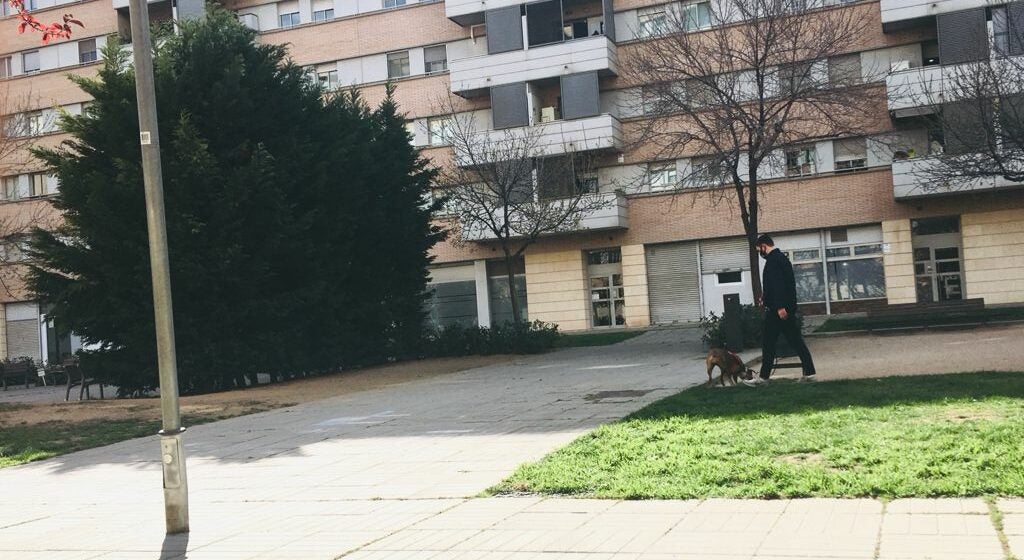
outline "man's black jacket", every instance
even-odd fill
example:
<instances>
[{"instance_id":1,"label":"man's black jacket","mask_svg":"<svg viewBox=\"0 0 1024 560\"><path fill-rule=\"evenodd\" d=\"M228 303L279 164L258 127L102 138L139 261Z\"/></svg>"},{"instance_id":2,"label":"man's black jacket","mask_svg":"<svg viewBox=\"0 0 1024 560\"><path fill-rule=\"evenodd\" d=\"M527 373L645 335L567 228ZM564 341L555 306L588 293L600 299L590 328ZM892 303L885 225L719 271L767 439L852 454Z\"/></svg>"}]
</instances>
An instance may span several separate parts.
<instances>
[{"instance_id":1,"label":"man's black jacket","mask_svg":"<svg viewBox=\"0 0 1024 560\"><path fill-rule=\"evenodd\" d=\"M784 308L791 314L797 311L797 301L795 285L795 279L792 265L786 255L776 248L771 251L765 258L766 262L763 271L763 299L765 307L774 311Z\"/></svg>"}]
</instances>

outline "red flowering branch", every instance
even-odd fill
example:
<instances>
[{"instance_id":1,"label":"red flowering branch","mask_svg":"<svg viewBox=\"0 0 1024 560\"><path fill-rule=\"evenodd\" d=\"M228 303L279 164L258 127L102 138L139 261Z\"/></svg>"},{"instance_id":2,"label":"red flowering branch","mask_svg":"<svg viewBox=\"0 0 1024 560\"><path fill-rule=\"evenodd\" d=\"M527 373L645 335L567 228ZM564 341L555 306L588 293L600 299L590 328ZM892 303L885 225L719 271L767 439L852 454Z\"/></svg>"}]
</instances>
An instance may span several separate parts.
<instances>
[{"instance_id":1,"label":"red flowering branch","mask_svg":"<svg viewBox=\"0 0 1024 560\"><path fill-rule=\"evenodd\" d=\"M79 20L74 19L73 14L65 14L62 18L62 22L55 22L48 24L44 24L38 20L25 9L24 0L0 0L1 1L8 1L11 6L17 13L17 17L21 20L18 26L18 33L22 34L28 29L42 33L42 40L44 44L49 42L52 39L66 39L71 37L72 30L71 25L84 26Z\"/></svg>"}]
</instances>

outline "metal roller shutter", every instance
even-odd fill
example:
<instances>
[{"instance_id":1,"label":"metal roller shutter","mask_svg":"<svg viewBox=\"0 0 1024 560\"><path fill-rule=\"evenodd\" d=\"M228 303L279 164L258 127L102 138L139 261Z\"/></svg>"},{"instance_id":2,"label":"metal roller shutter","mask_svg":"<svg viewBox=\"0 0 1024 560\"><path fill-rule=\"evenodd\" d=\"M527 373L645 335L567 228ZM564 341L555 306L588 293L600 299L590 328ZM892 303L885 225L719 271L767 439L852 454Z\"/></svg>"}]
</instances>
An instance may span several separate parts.
<instances>
[{"instance_id":1,"label":"metal roller shutter","mask_svg":"<svg viewBox=\"0 0 1024 560\"><path fill-rule=\"evenodd\" d=\"M705 274L718 272L726 270L750 270L748 251L748 245L745 237L737 237L700 241L701 272Z\"/></svg>"},{"instance_id":2,"label":"metal roller shutter","mask_svg":"<svg viewBox=\"0 0 1024 560\"><path fill-rule=\"evenodd\" d=\"M696 242L681 243L647 246L646 251L649 302L652 322L656 324L664 324L696 321L701 317L701 311L698 250Z\"/></svg>"},{"instance_id":3,"label":"metal roller shutter","mask_svg":"<svg viewBox=\"0 0 1024 560\"><path fill-rule=\"evenodd\" d=\"M38 306L33 302L6 304L7 354L8 358L30 357L36 360L40 360L40 328Z\"/></svg>"}]
</instances>

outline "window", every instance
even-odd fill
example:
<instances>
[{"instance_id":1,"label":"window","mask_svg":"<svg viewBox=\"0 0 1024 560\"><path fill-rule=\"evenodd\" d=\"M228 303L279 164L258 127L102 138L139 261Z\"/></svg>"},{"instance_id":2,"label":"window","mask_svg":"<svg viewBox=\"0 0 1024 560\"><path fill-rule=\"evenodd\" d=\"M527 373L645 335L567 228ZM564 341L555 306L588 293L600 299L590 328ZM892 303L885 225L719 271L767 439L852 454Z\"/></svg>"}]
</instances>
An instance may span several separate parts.
<instances>
[{"instance_id":1,"label":"window","mask_svg":"<svg viewBox=\"0 0 1024 560\"><path fill-rule=\"evenodd\" d=\"M408 51L401 51L387 54L388 76L389 79L405 77L410 75L410 60Z\"/></svg>"},{"instance_id":2,"label":"window","mask_svg":"<svg viewBox=\"0 0 1024 560\"><path fill-rule=\"evenodd\" d=\"M717 186L722 184L726 175L724 167L721 161L713 157L704 157L691 159L691 172L689 180L692 186L699 187Z\"/></svg>"},{"instance_id":3,"label":"window","mask_svg":"<svg viewBox=\"0 0 1024 560\"><path fill-rule=\"evenodd\" d=\"M665 86L643 86L640 93L641 97L641 107L644 115L654 115L665 114L670 111L671 104L671 100L662 96L661 89Z\"/></svg>"},{"instance_id":4,"label":"window","mask_svg":"<svg viewBox=\"0 0 1024 560\"><path fill-rule=\"evenodd\" d=\"M279 27L286 28L299 25L301 21L299 12L290 12L292 13L279 14Z\"/></svg>"},{"instance_id":5,"label":"window","mask_svg":"<svg viewBox=\"0 0 1024 560\"><path fill-rule=\"evenodd\" d=\"M777 73L779 82L779 90L781 96L789 96L793 94L811 89L811 78L812 64L808 62L803 62L780 66Z\"/></svg>"},{"instance_id":6,"label":"window","mask_svg":"<svg viewBox=\"0 0 1024 560\"><path fill-rule=\"evenodd\" d=\"M816 172L816 149L812 146L804 146L785 151L786 165L786 177L796 177L812 175Z\"/></svg>"},{"instance_id":7,"label":"window","mask_svg":"<svg viewBox=\"0 0 1024 560\"><path fill-rule=\"evenodd\" d=\"M734 271L732 272L723 272L717 273L717 284L721 285L728 284L742 284L742 271Z\"/></svg>"},{"instance_id":8,"label":"window","mask_svg":"<svg viewBox=\"0 0 1024 560\"><path fill-rule=\"evenodd\" d=\"M701 1L682 6L684 25L686 31L694 31L707 28L711 26L711 14L709 1Z\"/></svg>"},{"instance_id":9,"label":"window","mask_svg":"<svg viewBox=\"0 0 1024 560\"><path fill-rule=\"evenodd\" d=\"M828 60L829 83L835 86L850 86L862 83L862 71L860 55L858 54L847 55L834 57Z\"/></svg>"},{"instance_id":10,"label":"window","mask_svg":"<svg viewBox=\"0 0 1024 560\"><path fill-rule=\"evenodd\" d=\"M19 235L14 235L0 239L0 260L6 263L15 263L24 261L27 257L26 253L27 243L25 236Z\"/></svg>"},{"instance_id":11,"label":"window","mask_svg":"<svg viewBox=\"0 0 1024 560\"><path fill-rule=\"evenodd\" d=\"M919 219L911 220L912 234L916 236L919 235L929 235L949 233L956 233L960 231L959 216L951 216L949 217Z\"/></svg>"},{"instance_id":12,"label":"window","mask_svg":"<svg viewBox=\"0 0 1024 560\"><path fill-rule=\"evenodd\" d=\"M0 57L0 78L4 78L8 77L12 75L12 61L10 55L5 57ZM6 2L3 4L6 5Z\"/></svg>"},{"instance_id":13,"label":"window","mask_svg":"<svg viewBox=\"0 0 1024 560\"><path fill-rule=\"evenodd\" d=\"M316 75L318 84L327 92L338 88L338 70L328 70L330 71L317 72Z\"/></svg>"},{"instance_id":14,"label":"window","mask_svg":"<svg viewBox=\"0 0 1024 560\"><path fill-rule=\"evenodd\" d=\"M832 261L828 262L830 296L832 300L847 300L877 298L884 298L886 294L883 258L872 258Z\"/></svg>"},{"instance_id":15,"label":"window","mask_svg":"<svg viewBox=\"0 0 1024 560\"><path fill-rule=\"evenodd\" d=\"M33 173L29 175L30 191L30 197L39 197L47 194L46 183L46 175L42 173Z\"/></svg>"},{"instance_id":16,"label":"window","mask_svg":"<svg viewBox=\"0 0 1024 560\"><path fill-rule=\"evenodd\" d=\"M313 12L313 22L319 22L328 21L334 18L334 9L327 9L323 10L318 10Z\"/></svg>"},{"instance_id":17,"label":"window","mask_svg":"<svg viewBox=\"0 0 1024 560\"><path fill-rule=\"evenodd\" d=\"M2 193L3 200L10 201L16 200L19 198L18 185L18 177L16 176L3 177L2 187L3 189Z\"/></svg>"},{"instance_id":18,"label":"window","mask_svg":"<svg viewBox=\"0 0 1024 560\"><path fill-rule=\"evenodd\" d=\"M668 19L664 7L659 6L657 7L647 8L639 11L638 16L638 28L637 32L638 38L644 38L656 36L665 33L668 27Z\"/></svg>"},{"instance_id":19,"label":"window","mask_svg":"<svg viewBox=\"0 0 1024 560\"><path fill-rule=\"evenodd\" d=\"M677 180L677 172L675 162L668 164L651 164L648 168L648 178L650 189L654 191L666 190L675 188Z\"/></svg>"},{"instance_id":20,"label":"window","mask_svg":"<svg viewBox=\"0 0 1024 560\"><path fill-rule=\"evenodd\" d=\"M44 119L44 115L42 111L34 111L25 113L25 125L24 129L27 135L32 136L40 135L46 132L46 124Z\"/></svg>"},{"instance_id":21,"label":"window","mask_svg":"<svg viewBox=\"0 0 1024 560\"><path fill-rule=\"evenodd\" d=\"M40 71L40 59L39 50L23 53L23 72L27 73Z\"/></svg>"},{"instance_id":22,"label":"window","mask_svg":"<svg viewBox=\"0 0 1024 560\"><path fill-rule=\"evenodd\" d=\"M862 138L838 140L833 142L834 158L835 168L836 172L846 172L858 169L863 169L867 167L867 154L866 139Z\"/></svg>"},{"instance_id":23,"label":"window","mask_svg":"<svg viewBox=\"0 0 1024 560\"><path fill-rule=\"evenodd\" d=\"M89 39L89 40L78 41L79 62L83 64L88 63L95 62L98 57L97 48L95 39Z\"/></svg>"},{"instance_id":24,"label":"window","mask_svg":"<svg viewBox=\"0 0 1024 560\"><path fill-rule=\"evenodd\" d=\"M621 249L607 249L609 250L588 251L588 265L592 265L613 264L621 262Z\"/></svg>"},{"instance_id":25,"label":"window","mask_svg":"<svg viewBox=\"0 0 1024 560\"><path fill-rule=\"evenodd\" d=\"M1005 7L1000 7L991 9L993 36L993 47L995 52L1002 56L1008 56L1010 52L1009 26L1008 22L1007 11Z\"/></svg>"},{"instance_id":26,"label":"window","mask_svg":"<svg viewBox=\"0 0 1024 560\"><path fill-rule=\"evenodd\" d=\"M452 133L452 124L451 117L441 117L428 119L428 141L431 146L436 146L447 145L451 143Z\"/></svg>"},{"instance_id":27,"label":"window","mask_svg":"<svg viewBox=\"0 0 1024 560\"><path fill-rule=\"evenodd\" d=\"M424 48L424 60L426 74L447 71L447 62L446 45L438 45Z\"/></svg>"},{"instance_id":28,"label":"window","mask_svg":"<svg viewBox=\"0 0 1024 560\"><path fill-rule=\"evenodd\" d=\"M406 5L406 0L383 0L383 8L387 9L390 8L394 8Z\"/></svg>"},{"instance_id":29,"label":"window","mask_svg":"<svg viewBox=\"0 0 1024 560\"><path fill-rule=\"evenodd\" d=\"M689 104L694 108L702 108L714 104L716 99L715 87L699 79L689 79L684 83L686 99Z\"/></svg>"}]
</instances>

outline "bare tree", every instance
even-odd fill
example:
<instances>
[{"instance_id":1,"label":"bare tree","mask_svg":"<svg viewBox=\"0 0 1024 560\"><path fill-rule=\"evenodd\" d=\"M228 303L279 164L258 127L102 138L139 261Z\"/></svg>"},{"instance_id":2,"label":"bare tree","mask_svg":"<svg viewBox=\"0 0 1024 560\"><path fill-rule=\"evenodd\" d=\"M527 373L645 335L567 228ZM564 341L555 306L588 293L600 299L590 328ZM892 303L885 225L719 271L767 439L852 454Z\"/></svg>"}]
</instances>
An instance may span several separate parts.
<instances>
[{"instance_id":1,"label":"bare tree","mask_svg":"<svg viewBox=\"0 0 1024 560\"><path fill-rule=\"evenodd\" d=\"M698 4L668 9L662 18L641 22L640 34L651 38L637 44L627 61L624 76L631 85L640 86L639 93L630 97L634 112L646 115L634 139L638 153L649 159L672 159L688 155L699 158L689 173L680 174L676 189L704 188L712 203L727 202L737 205L749 246L750 269L759 270L754 242L759 233L760 188L763 181L783 170L791 174L802 174L799 151L787 161L786 148L830 138L865 134L868 130L888 128L883 89L869 85L856 52L862 35L870 29L865 6L822 6L823 0L713 0L708 8ZM757 274L752 274L754 301L760 301L761 283ZM870 114L883 114L885 122L871 123Z\"/></svg>"},{"instance_id":2,"label":"bare tree","mask_svg":"<svg viewBox=\"0 0 1024 560\"><path fill-rule=\"evenodd\" d=\"M29 151L37 140L38 129L45 126L40 117L33 118L31 109L36 105L30 94L19 95L12 92L8 84L1 84L0 89L0 182L0 188L6 189L19 173L37 170L38 162ZM33 228L53 226L55 212L46 201L30 201L16 206L6 206L0 210L0 290L13 297L18 295L25 263L27 264L24 245ZM5 200L12 195L17 196L16 192L3 192Z\"/></svg>"},{"instance_id":3,"label":"bare tree","mask_svg":"<svg viewBox=\"0 0 1024 560\"><path fill-rule=\"evenodd\" d=\"M930 130L929 160L911 168L917 187L924 192L969 190L990 181L1024 182L1024 27L1012 23L1024 21L1024 3L1018 2L992 9L993 35L982 25L965 44L966 57L971 59L933 68L931 79L923 77L918 81L909 80L890 90L890 98L918 108L924 114L919 120Z\"/></svg>"},{"instance_id":4,"label":"bare tree","mask_svg":"<svg viewBox=\"0 0 1024 560\"><path fill-rule=\"evenodd\" d=\"M455 103L450 99L444 105L443 113L449 114L431 134L441 134L452 149L453 161L441 168L438 183L443 201L443 212L452 222L453 242L492 242L499 246L503 255L511 298L513 320L518 323L523 320L519 303L515 295L514 273L516 260L542 236L584 229L583 221L592 214L615 203L614 199L597 193L595 153L560 140L561 135L552 133L559 123L505 130L488 130L473 112L457 112Z\"/></svg>"},{"instance_id":5,"label":"bare tree","mask_svg":"<svg viewBox=\"0 0 1024 560\"><path fill-rule=\"evenodd\" d=\"M29 151L35 140L33 136L33 129L34 123L27 117L31 113L32 99L29 94L19 95L11 91L9 84L0 84L0 176L6 177L24 171L33 159Z\"/></svg>"}]
</instances>

